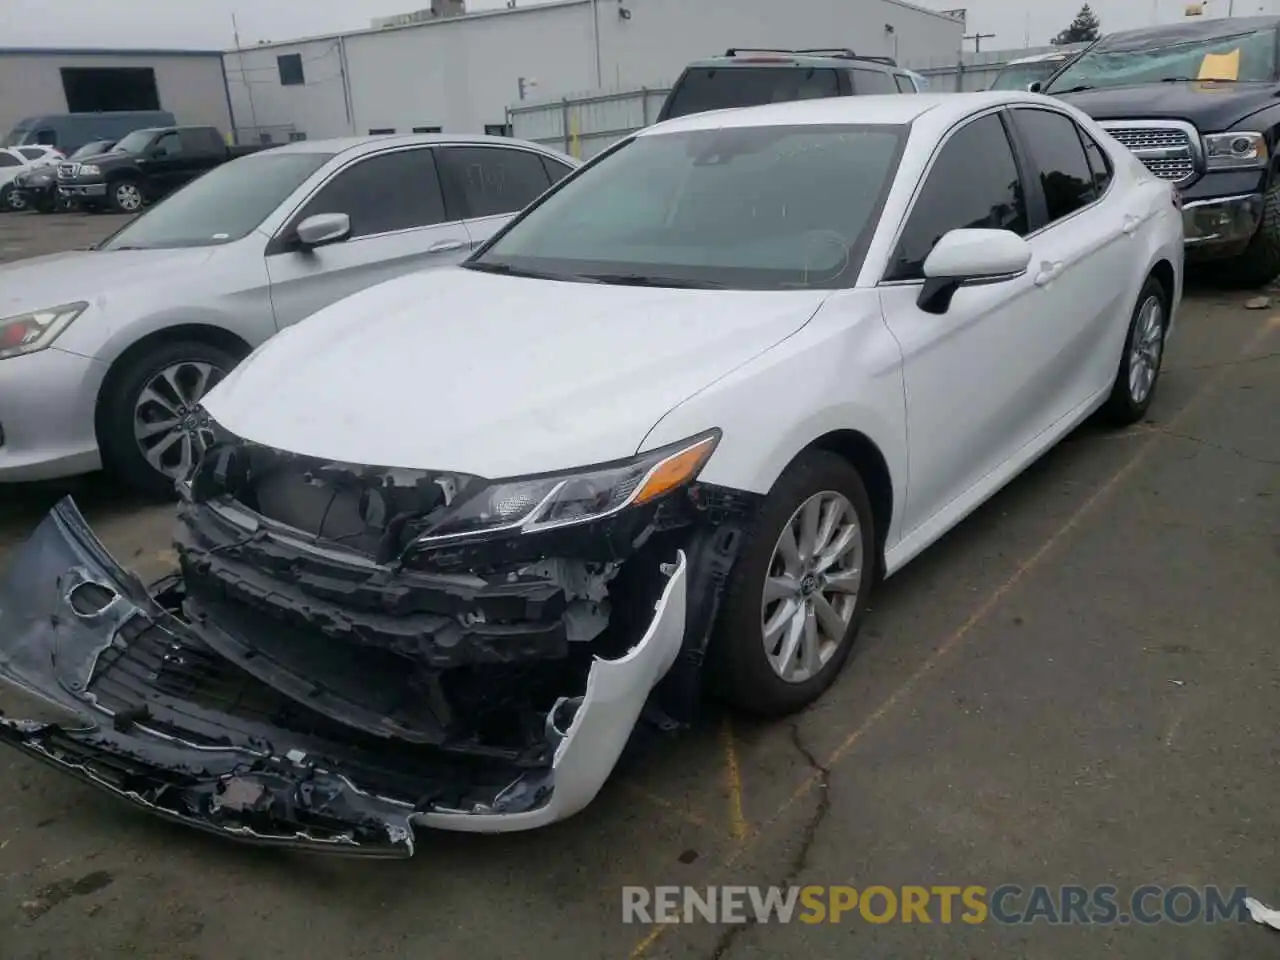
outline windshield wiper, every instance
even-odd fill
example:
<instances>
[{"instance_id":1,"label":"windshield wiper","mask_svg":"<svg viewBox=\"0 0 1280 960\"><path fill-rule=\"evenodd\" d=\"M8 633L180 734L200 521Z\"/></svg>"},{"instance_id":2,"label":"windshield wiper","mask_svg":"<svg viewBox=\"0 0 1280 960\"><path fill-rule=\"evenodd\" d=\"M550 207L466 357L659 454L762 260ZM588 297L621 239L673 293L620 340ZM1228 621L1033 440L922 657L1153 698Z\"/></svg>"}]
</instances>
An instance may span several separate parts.
<instances>
[{"instance_id":1,"label":"windshield wiper","mask_svg":"<svg viewBox=\"0 0 1280 960\"><path fill-rule=\"evenodd\" d=\"M1042 91L1046 93L1066 94L1085 91L1095 89L1094 85L1086 84L1080 84L1064 90Z\"/></svg>"},{"instance_id":2,"label":"windshield wiper","mask_svg":"<svg viewBox=\"0 0 1280 960\"><path fill-rule=\"evenodd\" d=\"M1236 83L1241 82L1237 79L1212 77L1206 78L1195 78L1178 76L1178 77L1162 78L1159 82L1164 83L1187 82L1207 82L1230 83Z\"/></svg>"},{"instance_id":3,"label":"windshield wiper","mask_svg":"<svg viewBox=\"0 0 1280 960\"><path fill-rule=\"evenodd\" d=\"M715 281L675 278L632 273L619 273L615 274L595 274L583 275L588 279L607 284L637 286L691 289L724 289L724 284Z\"/></svg>"},{"instance_id":4,"label":"windshield wiper","mask_svg":"<svg viewBox=\"0 0 1280 960\"><path fill-rule=\"evenodd\" d=\"M537 271L514 267L510 264L500 262L482 261L467 261L458 265L463 268L483 272L529 278L555 280L575 282L598 282L593 278L588 276L575 274L561 274Z\"/></svg>"}]
</instances>

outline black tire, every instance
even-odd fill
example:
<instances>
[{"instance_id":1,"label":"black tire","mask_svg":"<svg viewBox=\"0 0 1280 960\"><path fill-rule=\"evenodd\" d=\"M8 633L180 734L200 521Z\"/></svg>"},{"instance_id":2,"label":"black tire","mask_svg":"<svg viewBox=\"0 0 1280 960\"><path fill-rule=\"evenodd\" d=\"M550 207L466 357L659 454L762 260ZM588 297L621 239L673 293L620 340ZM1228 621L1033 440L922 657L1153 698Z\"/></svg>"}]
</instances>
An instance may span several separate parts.
<instances>
[{"instance_id":1,"label":"black tire","mask_svg":"<svg viewBox=\"0 0 1280 960\"><path fill-rule=\"evenodd\" d=\"M1156 277L1152 276L1145 281L1132 314L1112 391L1102 410L1105 419L1117 426L1125 426L1140 421L1145 415L1156 393L1164 354L1164 339L1168 329L1170 294ZM1153 300L1158 301L1160 313L1160 332L1155 354L1154 373L1143 395L1135 398L1132 378L1135 356L1133 348L1135 339L1142 334L1140 327L1145 318L1144 311Z\"/></svg>"},{"instance_id":2,"label":"black tire","mask_svg":"<svg viewBox=\"0 0 1280 960\"><path fill-rule=\"evenodd\" d=\"M13 209L10 205L11 197L13 192L13 188L12 184L7 183L0 186L0 212L8 212Z\"/></svg>"},{"instance_id":3,"label":"black tire","mask_svg":"<svg viewBox=\"0 0 1280 960\"><path fill-rule=\"evenodd\" d=\"M123 178L109 184L107 190L107 203L110 209L119 213L135 214L140 212L145 205L145 196L142 185L139 181L131 178Z\"/></svg>"},{"instance_id":4,"label":"black tire","mask_svg":"<svg viewBox=\"0 0 1280 960\"><path fill-rule=\"evenodd\" d=\"M830 686L850 654L876 578L877 550L873 516L864 484L856 469L840 456L815 449L802 454L785 471L766 498L744 542L728 582L718 622L708 650L710 687L737 709L760 716L775 717L795 713L812 703ZM805 503L822 492L840 493L854 509L862 539L862 575L852 615L844 634L827 661L816 673L798 682L784 680L773 668L764 644L764 591L781 533Z\"/></svg>"},{"instance_id":5,"label":"black tire","mask_svg":"<svg viewBox=\"0 0 1280 960\"><path fill-rule=\"evenodd\" d=\"M160 499L172 499L175 494L175 477L158 470L148 462L135 435L135 411L144 389L166 369L186 364L207 364L220 374L212 376L204 392L234 367L240 358L220 348L198 340L161 342L117 362L104 385L98 406L98 436L103 462L108 471L128 486L146 495ZM165 458L171 461L180 449Z\"/></svg>"},{"instance_id":6,"label":"black tire","mask_svg":"<svg viewBox=\"0 0 1280 960\"><path fill-rule=\"evenodd\" d=\"M1265 193L1262 219L1258 229L1242 253L1222 263L1224 278L1228 285L1240 288L1255 288L1264 286L1280 275L1280 172L1276 183Z\"/></svg>"},{"instance_id":7,"label":"black tire","mask_svg":"<svg viewBox=\"0 0 1280 960\"><path fill-rule=\"evenodd\" d=\"M10 184L10 190L8 194L5 198L5 205L9 210L17 212L24 212L32 209L32 205L24 191L15 189Z\"/></svg>"}]
</instances>

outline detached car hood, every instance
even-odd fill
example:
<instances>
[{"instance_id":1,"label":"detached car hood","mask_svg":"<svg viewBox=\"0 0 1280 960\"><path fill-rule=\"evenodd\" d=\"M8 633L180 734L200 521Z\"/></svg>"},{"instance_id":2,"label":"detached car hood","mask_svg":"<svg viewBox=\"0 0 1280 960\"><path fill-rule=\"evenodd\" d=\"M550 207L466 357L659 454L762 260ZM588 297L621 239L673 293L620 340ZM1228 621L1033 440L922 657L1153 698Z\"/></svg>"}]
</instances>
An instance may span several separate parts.
<instances>
[{"instance_id":1,"label":"detached car hood","mask_svg":"<svg viewBox=\"0 0 1280 960\"><path fill-rule=\"evenodd\" d=\"M84 250L63 252L0 265L0 317L77 301L86 301L99 307L105 307L114 293L133 286L144 285L154 288L160 276L167 282L183 283L184 271L200 270L216 248L167 249L108 251Z\"/></svg>"},{"instance_id":2,"label":"detached car hood","mask_svg":"<svg viewBox=\"0 0 1280 960\"><path fill-rule=\"evenodd\" d=\"M1176 119L1190 122L1203 132L1225 131L1240 120L1266 107L1280 103L1274 85L1269 83L1247 83L1180 82L1147 84L1098 89L1066 94L1051 93L1097 120L1132 119Z\"/></svg>"},{"instance_id":3,"label":"detached car hood","mask_svg":"<svg viewBox=\"0 0 1280 960\"><path fill-rule=\"evenodd\" d=\"M795 332L813 316L827 294L823 291L708 291L549 281L487 274L460 268L421 273L393 280L334 304L268 341L206 397L205 408L222 427L245 439L290 452L346 463L459 471L493 478L548 471L630 456L660 417L695 393Z\"/></svg>"}]
</instances>

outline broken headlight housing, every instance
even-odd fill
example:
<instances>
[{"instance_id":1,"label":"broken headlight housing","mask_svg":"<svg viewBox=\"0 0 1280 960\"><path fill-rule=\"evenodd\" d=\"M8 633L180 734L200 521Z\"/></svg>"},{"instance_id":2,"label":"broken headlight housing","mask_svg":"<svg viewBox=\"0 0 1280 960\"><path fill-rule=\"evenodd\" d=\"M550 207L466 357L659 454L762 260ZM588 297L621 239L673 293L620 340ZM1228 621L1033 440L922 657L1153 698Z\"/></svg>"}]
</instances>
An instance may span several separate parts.
<instances>
[{"instance_id":1,"label":"broken headlight housing","mask_svg":"<svg viewBox=\"0 0 1280 960\"><path fill-rule=\"evenodd\" d=\"M495 481L457 499L439 519L429 525L414 541L414 546L433 546L496 534L531 534L604 519L625 509L653 501L694 481L714 451L721 434L716 430L622 461L552 474Z\"/></svg>"}]
</instances>

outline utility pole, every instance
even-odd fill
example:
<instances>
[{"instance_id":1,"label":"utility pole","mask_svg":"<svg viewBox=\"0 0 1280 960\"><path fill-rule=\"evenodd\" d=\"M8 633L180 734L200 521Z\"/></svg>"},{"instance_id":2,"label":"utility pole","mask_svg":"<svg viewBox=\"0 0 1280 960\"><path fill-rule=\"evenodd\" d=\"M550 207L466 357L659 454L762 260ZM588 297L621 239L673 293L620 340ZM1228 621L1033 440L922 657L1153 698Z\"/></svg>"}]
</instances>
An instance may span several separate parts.
<instances>
[{"instance_id":1,"label":"utility pole","mask_svg":"<svg viewBox=\"0 0 1280 960\"><path fill-rule=\"evenodd\" d=\"M248 102L252 127L257 131L256 111L253 98L252 81L245 68L238 25L234 11L231 16L235 46L237 57L237 64L240 71L241 79L245 86ZM239 142L237 132L232 130L233 140Z\"/></svg>"},{"instance_id":2,"label":"utility pole","mask_svg":"<svg viewBox=\"0 0 1280 960\"><path fill-rule=\"evenodd\" d=\"M977 33L969 35L963 35L962 40L973 40L975 43L975 53L981 52L981 40L996 37L995 33Z\"/></svg>"}]
</instances>

